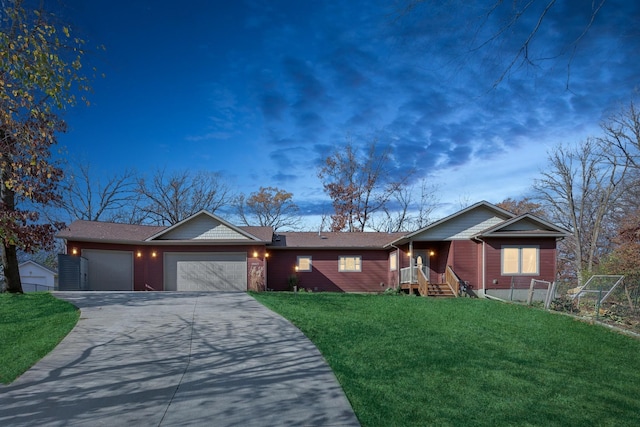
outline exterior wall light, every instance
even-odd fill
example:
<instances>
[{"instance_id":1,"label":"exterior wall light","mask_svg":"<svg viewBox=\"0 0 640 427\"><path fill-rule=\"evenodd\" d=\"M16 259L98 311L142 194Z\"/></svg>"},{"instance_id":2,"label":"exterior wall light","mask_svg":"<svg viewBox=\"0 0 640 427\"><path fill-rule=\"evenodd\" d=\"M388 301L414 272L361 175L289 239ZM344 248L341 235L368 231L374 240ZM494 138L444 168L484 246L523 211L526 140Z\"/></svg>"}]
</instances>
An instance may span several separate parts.
<instances>
[{"instance_id":1,"label":"exterior wall light","mask_svg":"<svg viewBox=\"0 0 640 427\"><path fill-rule=\"evenodd\" d=\"M137 251L137 257L140 258L142 257L142 253L141 251Z\"/></svg>"},{"instance_id":2,"label":"exterior wall light","mask_svg":"<svg viewBox=\"0 0 640 427\"><path fill-rule=\"evenodd\" d=\"M429 253L429 256L434 256L435 255L435 251L431 250Z\"/></svg>"},{"instance_id":3,"label":"exterior wall light","mask_svg":"<svg viewBox=\"0 0 640 427\"><path fill-rule=\"evenodd\" d=\"M156 251L153 251L151 254L151 255L154 259L157 255Z\"/></svg>"},{"instance_id":4,"label":"exterior wall light","mask_svg":"<svg viewBox=\"0 0 640 427\"><path fill-rule=\"evenodd\" d=\"M253 257L256 258L258 257L258 252L256 251L253 252Z\"/></svg>"},{"instance_id":5,"label":"exterior wall light","mask_svg":"<svg viewBox=\"0 0 640 427\"><path fill-rule=\"evenodd\" d=\"M72 251L72 255L76 255L78 254L78 250L77 248L73 248Z\"/></svg>"}]
</instances>

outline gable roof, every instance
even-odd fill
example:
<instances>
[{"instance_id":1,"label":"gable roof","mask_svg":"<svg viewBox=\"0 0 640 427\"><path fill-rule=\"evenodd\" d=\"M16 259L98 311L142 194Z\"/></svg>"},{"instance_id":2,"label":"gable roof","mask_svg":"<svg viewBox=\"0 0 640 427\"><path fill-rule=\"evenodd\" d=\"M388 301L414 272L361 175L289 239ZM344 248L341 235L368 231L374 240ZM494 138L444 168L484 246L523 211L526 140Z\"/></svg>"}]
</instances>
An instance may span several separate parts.
<instances>
[{"instance_id":1,"label":"gable roof","mask_svg":"<svg viewBox=\"0 0 640 427\"><path fill-rule=\"evenodd\" d=\"M400 238L390 242L387 246L406 243L410 241L432 241L455 240L468 240L481 231L499 224L506 220L514 218L514 214L490 203L486 201L481 201L430 224L414 232L404 235Z\"/></svg>"},{"instance_id":2,"label":"gable roof","mask_svg":"<svg viewBox=\"0 0 640 427\"><path fill-rule=\"evenodd\" d=\"M128 243L144 241L158 232L167 228L166 226L136 225L108 222L81 220L76 220L58 233L56 237L68 240L79 241L100 241L112 243Z\"/></svg>"},{"instance_id":3,"label":"gable roof","mask_svg":"<svg viewBox=\"0 0 640 427\"><path fill-rule=\"evenodd\" d=\"M529 213L525 213L504 222L488 228L479 233L475 237L501 237L505 236L510 237L566 237L570 232L548 221Z\"/></svg>"},{"instance_id":4,"label":"gable roof","mask_svg":"<svg viewBox=\"0 0 640 427\"><path fill-rule=\"evenodd\" d=\"M23 262L18 265L19 269L26 267L30 265L40 269L49 273L53 275L57 275L56 271L55 271L44 265L36 261L32 260L28 260Z\"/></svg>"},{"instance_id":5,"label":"gable roof","mask_svg":"<svg viewBox=\"0 0 640 427\"><path fill-rule=\"evenodd\" d=\"M144 244L195 243L199 244L216 243L232 243L236 244L251 243L270 243L272 239L273 229L269 227L237 227L206 211L201 211L172 226L135 225L107 222L79 220L75 221L58 233L56 237L73 241L100 242L107 243Z\"/></svg>"},{"instance_id":6,"label":"gable roof","mask_svg":"<svg viewBox=\"0 0 640 427\"><path fill-rule=\"evenodd\" d=\"M203 210L172 226L135 225L105 222L80 220L74 222L58 233L57 237L73 241L78 241L150 245L157 244L264 244L276 249L300 248L313 249L381 249L414 241L431 241L464 240L486 237L564 237L568 235L567 231L548 221L528 213L517 216L486 201L481 201L412 233L354 232L284 232L273 234L273 227L249 226L235 226L210 212Z\"/></svg>"},{"instance_id":7,"label":"gable roof","mask_svg":"<svg viewBox=\"0 0 640 427\"><path fill-rule=\"evenodd\" d=\"M320 233L314 232L282 232L274 235L274 240L270 247L275 249L280 248L284 249L288 248L325 249L345 249L349 248L358 249L381 249L393 240L402 236L406 233L363 232L324 232Z\"/></svg>"},{"instance_id":8,"label":"gable roof","mask_svg":"<svg viewBox=\"0 0 640 427\"><path fill-rule=\"evenodd\" d=\"M251 227L251 230L266 237L265 231L269 229L269 235L267 239L262 239L254 235L247 230L233 225L219 217L205 210L202 210L197 213L147 238L146 241L179 241L190 240L213 241L241 241L264 242L271 242L272 227Z\"/></svg>"}]
</instances>

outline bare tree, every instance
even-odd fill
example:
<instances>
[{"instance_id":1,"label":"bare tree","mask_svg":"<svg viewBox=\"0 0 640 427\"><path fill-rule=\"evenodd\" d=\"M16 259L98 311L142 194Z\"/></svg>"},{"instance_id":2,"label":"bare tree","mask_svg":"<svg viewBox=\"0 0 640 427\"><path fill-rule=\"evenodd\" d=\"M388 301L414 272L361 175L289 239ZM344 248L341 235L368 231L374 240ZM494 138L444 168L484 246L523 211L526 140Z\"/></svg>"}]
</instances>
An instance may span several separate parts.
<instances>
[{"instance_id":1,"label":"bare tree","mask_svg":"<svg viewBox=\"0 0 640 427\"><path fill-rule=\"evenodd\" d=\"M318 176L322 181L325 191L332 200L334 210L331 226L331 231L363 231L371 225L372 215L377 212L382 210L393 196L402 186L406 181L409 175L393 180L387 172L390 166L391 160L390 150L385 150L380 152L376 150L376 141L370 144L365 152L361 153L350 143L336 151L325 159L323 166L319 169Z\"/></svg>"},{"instance_id":2,"label":"bare tree","mask_svg":"<svg viewBox=\"0 0 640 427\"><path fill-rule=\"evenodd\" d=\"M629 295L629 291L637 292L640 287L640 209L635 202L635 207L628 205L616 222L616 231L613 240L615 244L614 248L605 258L600 267L602 272L606 274L624 274L625 289L627 293L628 300L630 307L633 307L633 302ZM637 191L634 191L636 199L637 200Z\"/></svg>"},{"instance_id":3,"label":"bare tree","mask_svg":"<svg viewBox=\"0 0 640 427\"><path fill-rule=\"evenodd\" d=\"M82 163L66 174L62 204L63 208L72 219L79 219L95 221L101 220L116 221L121 218L124 211L136 210L137 197L136 189L137 183L137 176L135 171L128 169L121 173L108 176L103 180L93 174L89 163Z\"/></svg>"},{"instance_id":4,"label":"bare tree","mask_svg":"<svg viewBox=\"0 0 640 427\"><path fill-rule=\"evenodd\" d=\"M640 112L635 106L632 100L628 107L624 108L610 116L606 121L601 124L603 131L603 136L597 139L602 149L613 157L618 164L623 165L628 164L635 169L640 170Z\"/></svg>"},{"instance_id":5,"label":"bare tree","mask_svg":"<svg viewBox=\"0 0 640 427\"><path fill-rule=\"evenodd\" d=\"M298 228L300 224L299 208L293 201L293 194L274 187L260 187L259 191L251 193L247 199L244 195L239 195L234 201L234 206L238 215L243 223L247 225L256 225L273 227L274 231L285 228L294 229Z\"/></svg>"},{"instance_id":6,"label":"bare tree","mask_svg":"<svg viewBox=\"0 0 640 427\"><path fill-rule=\"evenodd\" d=\"M571 232L571 237L566 243L569 250L568 256L572 261L579 284L583 283L583 272L590 274L600 255L610 249L603 239L607 237L604 233L606 222L610 217L624 189L626 168L610 161L598 148L598 144L593 139L589 139L574 147L559 146L549 153L549 162L540 179L535 181L534 186L537 197L546 208L552 219Z\"/></svg>"},{"instance_id":7,"label":"bare tree","mask_svg":"<svg viewBox=\"0 0 640 427\"><path fill-rule=\"evenodd\" d=\"M537 48L536 41L549 21L553 22L552 14L564 3L556 0L537 1L533 0L515 0L511 1L495 0L479 7L473 7L468 2L451 0L443 3L434 2L427 0L403 0L397 14L399 19L409 16L417 15L419 20L429 19L437 15L440 21L444 21L443 13L434 13L434 9L444 8L444 15L458 16L468 11L467 25L458 25L456 29L460 43L468 47L470 54L484 51L493 56L497 52L507 50L509 57L503 65L494 82L494 87L498 85L515 70L524 66L539 67L543 62L566 57L567 69L567 87L571 76L571 68L578 46L590 30L605 4L607 0L595 0L581 5L588 14L582 26L575 33L566 33L566 39L553 51L547 43L541 48ZM462 34L466 27L468 33Z\"/></svg>"},{"instance_id":8,"label":"bare tree","mask_svg":"<svg viewBox=\"0 0 640 427\"><path fill-rule=\"evenodd\" d=\"M516 215L521 215L527 213L529 213L543 218L547 216L544 208L542 205L531 200L527 197L523 197L522 199L516 199L508 198L495 205L510 212Z\"/></svg>"},{"instance_id":9,"label":"bare tree","mask_svg":"<svg viewBox=\"0 0 640 427\"><path fill-rule=\"evenodd\" d=\"M426 178L421 180L420 189L420 199L417 212L413 220L413 229L422 229L433 221L432 215L438 203L438 199L439 189L437 185L429 183Z\"/></svg>"},{"instance_id":10,"label":"bare tree","mask_svg":"<svg viewBox=\"0 0 640 427\"><path fill-rule=\"evenodd\" d=\"M157 170L149 181L139 178L137 191L141 197L141 204L140 213L154 223L160 225L173 225L204 209L213 213L232 199L231 191L229 187L223 180L219 173L202 171L193 174L187 170L168 174L163 170Z\"/></svg>"},{"instance_id":11,"label":"bare tree","mask_svg":"<svg viewBox=\"0 0 640 427\"><path fill-rule=\"evenodd\" d=\"M462 193L458 194L458 198L457 202L458 206L459 209L462 210L472 205L470 194L465 192L466 193Z\"/></svg>"},{"instance_id":12,"label":"bare tree","mask_svg":"<svg viewBox=\"0 0 640 427\"><path fill-rule=\"evenodd\" d=\"M371 227L374 231L383 232L391 232L408 231L412 218L411 214L412 200L412 192L410 188L402 188L398 189L393 195L391 202L387 205L383 206L382 211L379 216L382 218L371 217Z\"/></svg>"},{"instance_id":13,"label":"bare tree","mask_svg":"<svg viewBox=\"0 0 640 427\"><path fill-rule=\"evenodd\" d=\"M381 215L373 219L371 228L377 231L386 232L414 231L424 227L432 221L431 215L437 206L437 200L438 188L434 184L430 184L425 177L420 182L419 193L414 186L409 187L401 186L394 194L390 204L383 206Z\"/></svg>"},{"instance_id":14,"label":"bare tree","mask_svg":"<svg viewBox=\"0 0 640 427\"><path fill-rule=\"evenodd\" d=\"M110 214L108 220L116 223L133 224L143 224L153 222L146 208L142 206L143 197L140 193L136 192L132 199L130 204Z\"/></svg>"}]
</instances>

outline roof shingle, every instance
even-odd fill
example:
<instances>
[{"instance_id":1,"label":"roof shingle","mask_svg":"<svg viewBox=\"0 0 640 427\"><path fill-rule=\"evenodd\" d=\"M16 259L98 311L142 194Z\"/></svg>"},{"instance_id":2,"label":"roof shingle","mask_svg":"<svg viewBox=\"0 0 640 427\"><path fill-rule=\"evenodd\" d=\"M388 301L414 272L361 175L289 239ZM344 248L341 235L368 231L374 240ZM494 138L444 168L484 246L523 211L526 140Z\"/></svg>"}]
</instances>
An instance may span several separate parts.
<instances>
[{"instance_id":1,"label":"roof shingle","mask_svg":"<svg viewBox=\"0 0 640 427\"><path fill-rule=\"evenodd\" d=\"M57 237L69 240L94 241L131 242L140 242L167 228L166 226L137 225L83 220L76 220L57 234Z\"/></svg>"},{"instance_id":2,"label":"roof shingle","mask_svg":"<svg viewBox=\"0 0 640 427\"><path fill-rule=\"evenodd\" d=\"M386 244L404 235L404 233L361 232L325 232L321 233L313 232L282 232L274 235L273 247L292 248L373 248L381 249Z\"/></svg>"},{"instance_id":3,"label":"roof shingle","mask_svg":"<svg viewBox=\"0 0 640 427\"><path fill-rule=\"evenodd\" d=\"M141 242L169 228L165 226L137 225L95 221L77 220L58 233L57 237L69 240L84 241L123 242ZM266 227L254 226L242 227L237 227L264 242L270 242L272 239L272 227Z\"/></svg>"},{"instance_id":4,"label":"roof shingle","mask_svg":"<svg viewBox=\"0 0 640 427\"><path fill-rule=\"evenodd\" d=\"M237 227L264 242L271 242L270 246L277 248L374 248L379 249L396 239L404 235L404 233L358 232L326 232L322 233L312 232L284 232L274 234L272 227L250 226ZM68 240L83 241L134 243L140 243L168 228L164 226L138 225L93 221L77 220L58 233L57 237Z\"/></svg>"}]
</instances>

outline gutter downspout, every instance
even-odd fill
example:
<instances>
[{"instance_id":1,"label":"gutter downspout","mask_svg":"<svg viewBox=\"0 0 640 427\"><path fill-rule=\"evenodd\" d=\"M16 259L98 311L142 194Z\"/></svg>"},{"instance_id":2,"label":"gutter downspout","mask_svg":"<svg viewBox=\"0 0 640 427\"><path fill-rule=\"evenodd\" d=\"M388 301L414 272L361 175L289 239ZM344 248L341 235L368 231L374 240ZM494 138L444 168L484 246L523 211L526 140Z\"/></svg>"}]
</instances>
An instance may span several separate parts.
<instances>
[{"instance_id":1,"label":"gutter downspout","mask_svg":"<svg viewBox=\"0 0 640 427\"><path fill-rule=\"evenodd\" d=\"M490 295L486 293L486 242L478 236L476 236L473 238L483 243L482 244L482 289L481 294L483 298L485 298L502 302L508 303L509 301Z\"/></svg>"},{"instance_id":2,"label":"gutter downspout","mask_svg":"<svg viewBox=\"0 0 640 427\"><path fill-rule=\"evenodd\" d=\"M268 278L267 265L267 261L268 257L267 253L267 249L266 244L263 251L262 262L263 266L264 282L264 291L265 293L268 289L268 281L267 276Z\"/></svg>"},{"instance_id":3,"label":"gutter downspout","mask_svg":"<svg viewBox=\"0 0 640 427\"><path fill-rule=\"evenodd\" d=\"M482 242L482 281L481 279L482 288L481 293L484 298L494 298L486 294L486 243L484 240L477 236L473 238L481 242Z\"/></svg>"},{"instance_id":4,"label":"gutter downspout","mask_svg":"<svg viewBox=\"0 0 640 427\"><path fill-rule=\"evenodd\" d=\"M413 284L413 262L414 264L413 257L413 242L414 241L410 240L409 245L409 266L410 268L409 273L411 285Z\"/></svg>"}]
</instances>

